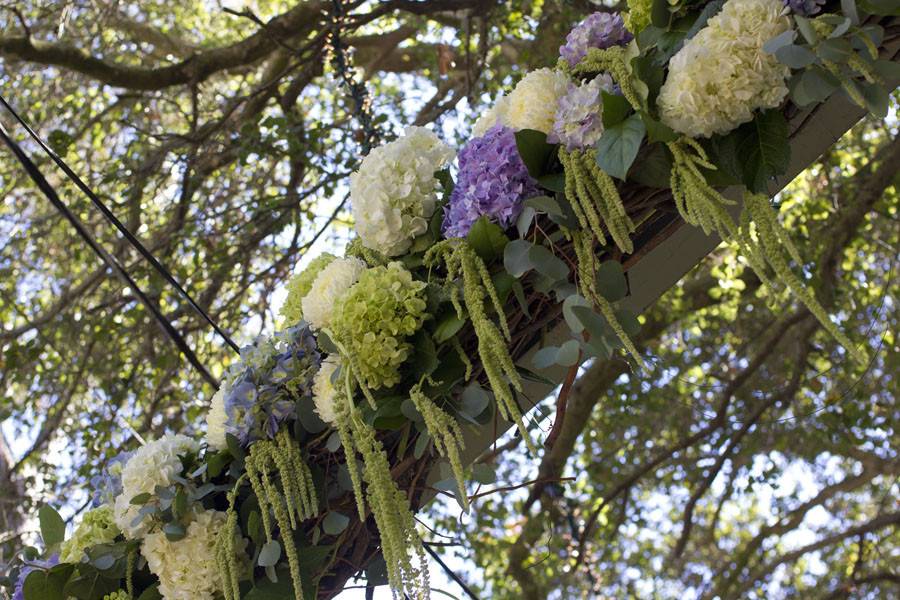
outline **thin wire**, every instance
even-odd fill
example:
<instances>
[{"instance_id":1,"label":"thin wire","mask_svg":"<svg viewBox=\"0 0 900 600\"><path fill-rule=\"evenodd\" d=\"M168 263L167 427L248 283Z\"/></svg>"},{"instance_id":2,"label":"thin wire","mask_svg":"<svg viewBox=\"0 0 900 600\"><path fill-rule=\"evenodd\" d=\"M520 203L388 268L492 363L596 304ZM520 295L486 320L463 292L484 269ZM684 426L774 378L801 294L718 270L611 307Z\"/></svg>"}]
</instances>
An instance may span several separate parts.
<instances>
[{"instance_id":1,"label":"thin wire","mask_svg":"<svg viewBox=\"0 0 900 600\"><path fill-rule=\"evenodd\" d=\"M474 593L461 577L450 568L431 547L428 543L423 542L423 546L430 556L440 565L447 575L452 578L472 600L479 600L478 596Z\"/></svg>"},{"instance_id":2,"label":"thin wire","mask_svg":"<svg viewBox=\"0 0 900 600\"><path fill-rule=\"evenodd\" d=\"M101 212L104 216L125 238L181 296L185 298L194 311L201 316L234 351L239 354L239 348L234 342L193 299L171 274L128 229L103 202L82 180L40 137L6 100L1 94L0 102L27 132L31 137L57 165L91 201Z\"/></svg>"},{"instance_id":3,"label":"thin wire","mask_svg":"<svg viewBox=\"0 0 900 600\"><path fill-rule=\"evenodd\" d=\"M205 380L215 387L219 387L218 381L211 375L188 345L182 336L143 291L120 263L98 243L80 220L69 209L62 201L35 164L31 160L0 123L0 136L24 168L32 180L54 206L70 223L79 235L91 248L136 295L153 316L162 329Z\"/></svg>"}]
</instances>

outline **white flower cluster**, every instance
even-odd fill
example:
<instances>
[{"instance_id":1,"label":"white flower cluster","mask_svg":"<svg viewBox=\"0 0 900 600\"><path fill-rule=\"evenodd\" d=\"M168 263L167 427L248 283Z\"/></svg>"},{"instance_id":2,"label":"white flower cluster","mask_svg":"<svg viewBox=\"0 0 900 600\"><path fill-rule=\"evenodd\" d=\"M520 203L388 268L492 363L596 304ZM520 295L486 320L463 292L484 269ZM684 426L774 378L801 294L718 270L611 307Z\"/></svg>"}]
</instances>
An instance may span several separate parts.
<instances>
[{"instance_id":1,"label":"white flower cluster","mask_svg":"<svg viewBox=\"0 0 900 600\"><path fill-rule=\"evenodd\" d=\"M182 466L179 456L199 452L199 444L187 436L169 434L138 449L129 459L122 471L122 492L116 499L114 509L115 522L126 538L135 539L146 533L149 527L146 519L135 525L131 524L139 514L140 506L131 504L132 498L144 493L153 493L156 486L167 486L173 483L175 477L181 474Z\"/></svg>"},{"instance_id":2,"label":"white flower cluster","mask_svg":"<svg viewBox=\"0 0 900 600\"><path fill-rule=\"evenodd\" d=\"M218 531L225 521L225 513L212 510L198 510L193 520L187 527L185 537L177 541L170 541L163 532L154 532L144 538L141 549L151 572L159 578L160 584L158 589L164 600L214 600L221 589L221 580L215 557L215 544Z\"/></svg>"},{"instance_id":3,"label":"white flower cluster","mask_svg":"<svg viewBox=\"0 0 900 600\"><path fill-rule=\"evenodd\" d=\"M569 78L561 72L548 68L542 68L527 74L518 84L510 95L506 115L506 123L515 130L530 129L549 134L552 129L559 100L568 91Z\"/></svg>"},{"instance_id":4,"label":"white flower cluster","mask_svg":"<svg viewBox=\"0 0 900 600\"><path fill-rule=\"evenodd\" d=\"M302 311L305 319L312 329L321 329L330 325L332 312L336 302L357 280L367 267L364 261L357 258L336 258L318 273L309 292L301 301Z\"/></svg>"},{"instance_id":5,"label":"white flower cluster","mask_svg":"<svg viewBox=\"0 0 900 600\"><path fill-rule=\"evenodd\" d=\"M658 104L663 122L675 130L692 137L708 137L714 134L723 134L752 119L754 109L778 107L789 92L784 82L791 72L772 55L763 51L762 47L769 40L790 28L790 20L782 14L783 4L781 0L728 0L718 14L669 61L669 73L658 97Z\"/></svg>"},{"instance_id":6,"label":"white flower cluster","mask_svg":"<svg viewBox=\"0 0 900 600\"><path fill-rule=\"evenodd\" d=\"M313 398L316 412L325 423L331 424L335 422L336 418L336 412L335 403L337 392L332 381L332 376L340 366L340 358L334 355L329 355L322 363L314 379L313 388Z\"/></svg>"},{"instance_id":7,"label":"white flower cluster","mask_svg":"<svg viewBox=\"0 0 900 600\"><path fill-rule=\"evenodd\" d=\"M356 231L364 246L390 256L396 256L408 250L413 239L427 231L429 218L433 215L437 199L436 190L438 182L433 173L442 169L454 156L453 150L432 132L422 127L408 127L402 137L372 150L363 160L358 171L350 176L350 192ZM304 317L309 317L304 306Z\"/></svg>"},{"instance_id":8,"label":"white flower cluster","mask_svg":"<svg viewBox=\"0 0 900 600\"><path fill-rule=\"evenodd\" d=\"M228 384L224 383L211 399L210 408L207 414L207 431L206 438L208 446L215 450L222 450L227 447L226 438L226 426L228 419L224 401Z\"/></svg>"},{"instance_id":9,"label":"white flower cluster","mask_svg":"<svg viewBox=\"0 0 900 600\"><path fill-rule=\"evenodd\" d=\"M504 94L498 97L494 105L479 117L473 127L473 137L483 137L487 131L499 123L505 126L508 126L507 116L509 104L509 96Z\"/></svg>"}]
</instances>

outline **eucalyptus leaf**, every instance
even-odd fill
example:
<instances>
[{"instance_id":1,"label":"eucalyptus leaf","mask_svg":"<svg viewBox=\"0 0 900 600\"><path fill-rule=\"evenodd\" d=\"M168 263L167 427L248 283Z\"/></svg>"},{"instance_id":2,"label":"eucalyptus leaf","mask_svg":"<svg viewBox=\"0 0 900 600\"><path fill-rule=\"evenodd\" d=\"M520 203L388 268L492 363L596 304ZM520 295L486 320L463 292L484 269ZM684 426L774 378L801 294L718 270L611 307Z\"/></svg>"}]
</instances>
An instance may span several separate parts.
<instances>
[{"instance_id":1,"label":"eucalyptus leaf","mask_svg":"<svg viewBox=\"0 0 900 600\"><path fill-rule=\"evenodd\" d=\"M774 54L782 48L792 45L796 37L796 33L790 29L774 37L765 42L762 48L765 53Z\"/></svg>"},{"instance_id":2,"label":"eucalyptus leaf","mask_svg":"<svg viewBox=\"0 0 900 600\"><path fill-rule=\"evenodd\" d=\"M625 180L629 169L634 161L646 132L645 126L640 116L636 114L627 118L620 123L604 130L596 145L596 159L599 166L611 176L621 180Z\"/></svg>"},{"instance_id":3,"label":"eucalyptus leaf","mask_svg":"<svg viewBox=\"0 0 900 600\"><path fill-rule=\"evenodd\" d=\"M524 240L512 240L504 249L504 267L507 272L514 277L518 278L533 268L529 255L529 251L533 245L531 242Z\"/></svg>"},{"instance_id":4,"label":"eucalyptus leaf","mask_svg":"<svg viewBox=\"0 0 900 600\"><path fill-rule=\"evenodd\" d=\"M556 256L548 249L541 245L532 245L528 253L529 260L533 266L538 272L555 281L567 278L569 274L569 267L563 260Z\"/></svg>"},{"instance_id":5,"label":"eucalyptus leaf","mask_svg":"<svg viewBox=\"0 0 900 600\"><path fill-rule=\"evenodd\" d=\"M580 356L580 344L575 340L567 340L558 350L556 360L557 364L567 367L575 366L579 362Z\"/></svg>"},{"instance_id":6,"label":"eucalyptus leaf","mask_svg":"<svg viewBox=\"0 0 900 600\"><path fill-rule=\"evenodd\" d=\"M855 0L841 0L840 3L841 7L841 11L845 17L849 18L853 25L859 25L860 20Z\"/></svg>"},{"instance_id":7,"label":"eucalyptus leaf","mask_svg":"<svg viewBox=\"0 0 900 600\"><path fill-rule=\"evenodd\" d=\"M478 483L483 484L493 484L496 480L496 473L495 468L493 465L485 463L477 463L472 468L472 479Z\"/></svg>"},{"instance_id":8,"label":"eucalyptus leaf","mask_svg":"<svg viewBox=\"0 0 900 600\"><path fill-rule=\"evenodd\" d=\"M264 545L260 551L257 561L257 565L264 567L272 566L276 565L282 554L282 549L280 543L276 540L271 540Z\"/></svg>"},{"instance_id":9,"label":"eucalyptus leaf","mask_svg":"<svg viewBox=\"0 0 900 600\"><path fill-rule=\"evenodd\" d=\"M322 522L322 528L325 534L334 536L338 535L346 529L350 521L349 517L341 513L333 511L329 511L325 516Z\"/></svg>"},{"instance_id":10,"label":"eucalyptus leaf","mask_svg":"<svg viewBox=\"0 0 900 600\"><path fill-rule=\"evenodd\" d=\"M816 60L816 55L805 46L789 45L778 49L774 54L779 62L793 69L801 69L813 64Z\"/></svg>"},{"instance_id":11,"label":"eucalyptus leaf","mask_svg":"<svg viewBox=\"0 0 900 600\"><path fill-rule=\"evenodd\" d=\"M340 436L337 432L333 432L328 438L325 445L328 451L333 453L338 451L341 447L341 441Z\"/></svg>"},{"instance_id":12,"label":"eucalyptus leaf","mask_svg":"<svg viewBox=\"0 0 900 600\"><path fill-rule=\"evenodd\" d=\"M516 221L516 229L520 238L524 238L527 234L531 227L532 222L533 222L537 211L532 206L524 206L519 216Z\"/></svg>"},{"instance_id":13,"label":"eucalyptus leaf","mask_svg":"<svg viewBox=\"0 0 900 600\"><path fill-rule=\"evenodd\" d=\"M607 260L600 265L596 276L598 290L605 298L611 302L615 302L626 297L627 293L627 283L622 265L618 261L612 260Z\"/></svg>"},{"instance_id":14,"label":"eucalyptus leaf","mask_svg":"<svg viewBox=\"0 0 900 600\"><path fill-rule=\"evenodd\" d=\"M575 334L579 334L585 329L580 320L573 311L573 308L578 306L590 308L591 306L590 302L582 296L578 294L574 294L569 296L564 300L562 309L564 318L571 331Z\"/></svg>"},{"instance_id":15,"label":"eucalyptus leaf","mask_svg":"<svg viewBox=\"0 0 900 600\"><path fill-rule=\"evenodd\" d=\"M545 189L556 192L565 192L565 178L563 173L549 173L541 176L537 178L538 184Z\"/></svg>"},{"instance_id":16,"label":"eucalyptus leaf","mask_svg":"<svg viewBox=\"0 0 900 600\"><path fill-rule=\"evenodd\" d=\"M538 350L532 357L531 362L534 367L540 370L546 369L556 364L559 348L556 346L547 346Z\"/></svg>"},{"instance_id":17,"label":"eucalyptus leaf","mask_svg":"<svg viewBox=\"0 0 900 600\"><path fill-rule=\"evenodd\" d=\"M812 25L811 21L807 18L797 14L794 14L794 18L797 28L808 44L815 45L819 40L818 35Z\"/></svg>"},{"instance_id":18,"label":"eucalyptus leaf","mask_svg":"<svg viewBox=\"0 0 900 600\"><path fill-rule=\"evenodd\" d=\"M57 511L49 505L44 504L39 510L38 513L41 535L45 545L49 547L55 546L63 541L65 537L65 523Z\"/></svg>"},{"instance_id":19,"label":"eucalyptus leaf","mask_svg":"<svg viewBox=\"0 0 900 600\"><path fill-rule=\"evenodd\" d=\"M460 319L457 315L455 309L446 312L440 319L434 330L433 337L435 342L440 344L450 339L458 333L466 323L466 319Z\"/></svg>"}]
</instances>

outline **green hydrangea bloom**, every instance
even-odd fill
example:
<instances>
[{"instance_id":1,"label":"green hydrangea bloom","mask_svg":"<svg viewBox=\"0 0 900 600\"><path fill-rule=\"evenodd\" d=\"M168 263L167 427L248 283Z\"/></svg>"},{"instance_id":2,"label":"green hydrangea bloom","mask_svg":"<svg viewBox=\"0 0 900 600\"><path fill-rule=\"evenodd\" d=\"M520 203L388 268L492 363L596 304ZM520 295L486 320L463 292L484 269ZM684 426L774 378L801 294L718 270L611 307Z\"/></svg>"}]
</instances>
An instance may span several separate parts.
<instances>
[{"instance_id":1,"label":"green hydrangea bloom","mask_svg":"<svg viewBox=\"0 0 900 600\"><path fill-rule=\"evenodd\" d=\"M406 337L415 333L421 326L426 316L425 283L414 280L410 272L398 262L392 262L385 266L374 267L365 271L345 295L335 305L331 328L336 339L344 348L356 374L370 390L392 386L400 381L399 368L409 357L412 348Z\"/></svg>"},{"instance_id":2,"label":"green hydrangea bloom","mask_svg":"<svg viewBox=\"0 0 900 600\"><path fill-rule=\"evenodd\" d=\"M627 29L635 35L649 25L651 21L651 13L653 0L627 0L628 11L624 13L624 19Z\"/></svg>"},{"instance_id":3,"label":"green hydrangea bloom","mask_svg":"<svg viewBox=\"0 0 900 600\"><path fill-rule=\"evenodd\" d=\"M80 562L85 549L100 544L113 542L120 532L115 522L112 508L107 505L103 505L86 513L71 537L63 542L60 548L60 562L71 563Z\"/></svg>"},{"instance_id":4,"label":"green hydrangea bloom","mask_svg":"<svg viewBox=\"0 0 900 600\"><path fill-rule=\"evenodd\" d=\"M329 253L324 253L311 261L309 265L300 273L292 278L287 285L287 295L280 312L284 320L283 326L288 327L295 325L302 320L302 312L301 301L309 292L320 271L338 257Z\"/></svg>"},{"instance_id":5,"label":"green hydrangea bloom","mask_svg":"<svg viewBox=\"0 0 900 600\"><path fill-rule=\"evenodd\" d=\"M109 594L104 595L103 600L132 600L131 596L127 592L122 590L117 591Z\"/></svg>"}]
</instances>

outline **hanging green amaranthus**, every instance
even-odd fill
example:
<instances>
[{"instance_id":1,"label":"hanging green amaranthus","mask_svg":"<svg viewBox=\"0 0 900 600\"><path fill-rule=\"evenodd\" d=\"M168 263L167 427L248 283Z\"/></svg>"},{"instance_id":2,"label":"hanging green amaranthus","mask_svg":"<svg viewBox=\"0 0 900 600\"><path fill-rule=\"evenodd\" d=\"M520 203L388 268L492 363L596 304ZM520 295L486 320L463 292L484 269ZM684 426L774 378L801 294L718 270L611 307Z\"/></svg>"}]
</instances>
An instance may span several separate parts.
<instances>
[{"instance_id":1,"label":"hanging green amaranthus","mask_svg":"<svg viewBox=\"0 0 900 600\"><path fill-rule=\"evenodd\" d=\"M585 57L574 67L570 67L567 61L561 58L558 62L557 69L574 76L590 74L600 72L606 72L610 74L619 86L623 96L635 110L640 110L642 103L632 81L631 72L626 62L626 48L619 45L604 49L590 48Z\"/></svg>"},{"instance_id":2,"label":"hanging green amaranthus","mask_svg":"<svg viewBox=\"0 0 900 600\"><path fill-rule=\"evenodd\" d=\"M624 330L615 314L614 306L598 291L596 283L596 274L599 267L593 248L593 239L587 231L567 231L568 236L573 240L573 245L576 255L578 279L582 294L591 302L596 305L626 350L641 366L645 364L633 342Z\"/></svg>"},{"instance_id":3,"label":"hanging green amaranthus","mask_svg":"<svg viewBox=\"0 0 900 600\"><path fill-rule=\"evenodd\" d=\"M778 279L787 286L817 319L825 329L849 352L861 362L865 362L867 358L864 351L860 351L831 320L811 289L803 283L790 267L784 256L785 251L797 264L802 264L802 260L786 232L778 222L776 213L765 195L748 193L745 197L745 212L749 215L749 219L742 219L742 223L748 226L751 219L754 224L758 240L759 255L771 266ZM745 230L742 234L742 239L750 241L750 232Z\"/></svg>"},{"instance_id":4,"label":"hanging green amaranthus","mask_svg":"<svg viewBox=\"0 0 900 600\"><path fill-rule=\"evenodd\" d=\"M426 266L434 267L440 262L444 263L448 271L447 280L454 281L461 276L463 287L462 297L465 303L465 311L460 303L458 288L451 287L451 299L460 319L464 319L467 312L477 336L479 358L497 402L498 410L503 418L515 424L530 450L534 452L534 446L525 428L522 413L514 397L513 390L522 391L522 382L509 353L508 344L511 338L504 312L489 272L481 259L464 239L456 238L437 243L427 251L424 260ZM485 298L489 298L497 316L497 324L487 316Z\"/></svg>"},{"instance_id":5,"label":"hanging green amaranthus","mask_svg":"<svg viewBox=\"0 0 900 600\"><path fill-rule=\"evenodd\" d=\"M683 136L677 140L666 144L674 158L670 179L670 185L677 209L684 220L688 223L699 227L708 235L715 232L724 240L733 240L738 229L725 207L735 203L724 197L708 183L700 169L716 170L716 167L709 160L705 150L693 139Z\"/></svg>"},{"instance_id":6,"label":"hanging green amaranthus","mask_svg":"<svg viewBox=\"0 0 900 600\"><path fill-rule=\"evenodd\" d=\"M597 165L591 152L582 150L570 151L560 147L558 155L565 171L565 194L569 200L582 229L592 233L599 243L605 245L606 241L603 229L604 224L619 249L627 253L633 253L633 243L629 235L635 231L635 225L628 216L614 182L610 176Z\"/></svg>"},{"instance_id":7,"label":"hanging green amaranthus","mask_svg":"<svg viewBox=\"0 0 900 600\"><path fill-rule=\"evenodd\" d=\"M274 514L275 522L281 534L281 541L288 560L296 600L304 600L297 550L291 534L303 520L310 518L318 512L318 504L311 473L305 463L298 447L287 430L280 430L274 440L264 440L256 442L250 447L250 453L245 460L246 473L259 504L261 517L267 542L273 541L273 525L270 513ZM272 474L277 475L281 484L280 489L273 479Z\"/></svg>"},{"instance_id":8,"label":"hanging green amaranthus","mask_svg":"<svg viewBox=\"0 0 900 600\"><path fill-rule=\"evenodd\" d=\"M239 489L247 474L243 474L238 480L228 495L229 506L226 512L226 519L216 538L215 557L221 581L221 587L225 600L240 600L239 582L241 570L237 556L236 540L240 534L238 523L238 515L236 509L236 502Z\"/></svg>"},{"instance_id":9,"label":"hanging green amaranthus","mask_svg":"<svg viewBox=\"0 0 900 600\"><path fill-rule=\"evenodd\" d=\"M380 534L382 550L387 568L388 579L394 598L403 598L404 594L414 599L427 598L429 589L428 572L422 544L415 527L415 521L406 495L401 491L393 480L388 457L381 443L375 438L375 429L366 423L352 401L352 374L348 371L340 373L344 380L345 391L336 397L336 420L353 482L360 518L365 519L360 480L353 475L357 453L363 457L363 477L366 483L366 497ZM413 565L413 554L419 565Z\"/></svg>"},{"instance_id":10,"label":"hanging green amaranthus","mask_svg":"<svg viewBox=\"0 0 900 600\"><path fill-rule=\"evenodd\" d=\"M468 511L468 500L464 484L465 476L460 453L465 444L461 428L455 418L441 409L429 398L424 394L421 388L423 382L420 382L410 390L410 398L418 411L423 416L427 430L433 439L436 448L441 456L449 460L453 473L458 485L459 496L463 505L463 510Z\"/></svg>"}]
</instances>

